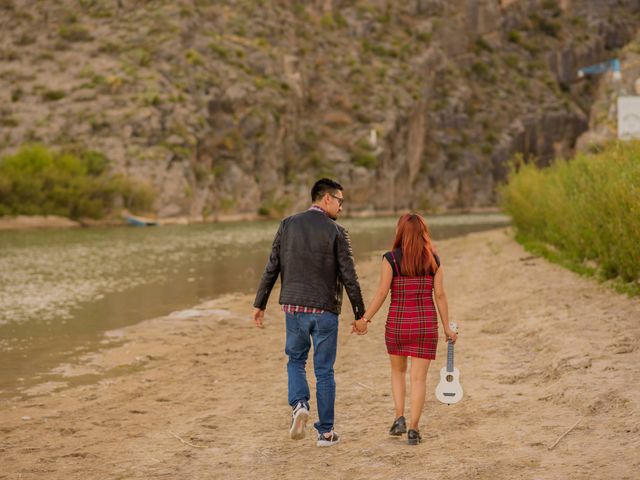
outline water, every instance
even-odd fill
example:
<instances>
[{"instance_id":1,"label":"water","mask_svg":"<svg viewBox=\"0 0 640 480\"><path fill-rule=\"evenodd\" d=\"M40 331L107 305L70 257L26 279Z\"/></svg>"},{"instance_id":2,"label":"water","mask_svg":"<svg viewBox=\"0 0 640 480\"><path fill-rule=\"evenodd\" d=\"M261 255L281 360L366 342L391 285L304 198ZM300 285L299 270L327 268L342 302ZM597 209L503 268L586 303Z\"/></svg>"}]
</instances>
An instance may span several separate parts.
<instances>
[{"instance_id":1,"label":"water","mask_svg":"<svg viewBox=\"0 0 640 480\"><path fill-rule=\"evenodd\" d=\"M124 228L15 232L0 232L0 397L12 394L49 376L45 374L60 363L98 347L104 332L187 308L230 292L252 293L259 282L278 222L261 222L142 228ZM363 219L344 219L340 222L349 229L356 258L366 258L371 252L389 249L398 217ZM427 219L435 240L508 224L506 217L496 214L437 216Z\"/></svg>"}]
</instances>

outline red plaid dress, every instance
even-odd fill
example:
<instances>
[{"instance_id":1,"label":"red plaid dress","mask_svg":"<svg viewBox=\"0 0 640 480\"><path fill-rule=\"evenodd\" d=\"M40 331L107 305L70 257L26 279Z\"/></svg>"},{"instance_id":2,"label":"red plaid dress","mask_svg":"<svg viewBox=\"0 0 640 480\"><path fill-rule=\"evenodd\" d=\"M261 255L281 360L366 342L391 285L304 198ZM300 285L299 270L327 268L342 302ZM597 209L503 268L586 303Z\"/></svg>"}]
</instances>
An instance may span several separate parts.
<instances>
[{"instance_id":1,"label":"red plaid dress","mask_svg":"<svg viewBox=\"0 0 640 480\"><path fill-rule=\"evenodd\" d=\"M401 256L401 252L397 251L388 253L384 255L390 262L394 271L394 276L391 287L391 302L385 327L385 341L388 353L394 355L407 356L428 359L435 359L438 339L438 333L437 314L432 296L434 275L418 276L403 276L399 269ZM438 264L440 260L436 257Z\"/></svg>"}]
</instances>

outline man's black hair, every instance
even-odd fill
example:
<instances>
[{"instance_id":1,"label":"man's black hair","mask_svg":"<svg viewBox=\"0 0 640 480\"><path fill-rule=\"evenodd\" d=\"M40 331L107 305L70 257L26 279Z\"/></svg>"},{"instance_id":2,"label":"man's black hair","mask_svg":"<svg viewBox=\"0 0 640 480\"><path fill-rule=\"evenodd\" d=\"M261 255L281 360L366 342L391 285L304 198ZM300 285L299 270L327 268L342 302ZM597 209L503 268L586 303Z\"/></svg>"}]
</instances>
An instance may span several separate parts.
<instances>
[{"instance_id":1,"label":"man's black hair","mask_svg":"<svg viewBox=\"0 0 640 480\"><path fill-rule=\"evenodd\" d=\"M312 202L316 202L319 200L327 193L335 194L336 191L342 191L343 189L341 184L333 180L327 178L323 178L317 181L316 181L311 190L311 196Z\"/></svg>"}]
</instances>

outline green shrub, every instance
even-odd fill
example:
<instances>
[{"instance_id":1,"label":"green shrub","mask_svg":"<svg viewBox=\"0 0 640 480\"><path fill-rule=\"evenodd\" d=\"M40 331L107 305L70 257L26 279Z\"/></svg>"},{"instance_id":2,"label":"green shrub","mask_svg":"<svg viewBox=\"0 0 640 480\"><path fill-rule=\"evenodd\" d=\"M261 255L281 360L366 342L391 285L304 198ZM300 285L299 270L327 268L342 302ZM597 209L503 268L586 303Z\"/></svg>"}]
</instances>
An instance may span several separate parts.
<instances>
[{"instance_id":1,"label":"green shrub","mask_svg":"<svg viewBox=\"0 0 640 480\"><path fill-rule=\"evenodd\" d=\"M22 33L21 35L14 40L14 45L19 46L26 46L34 44L36 42L36 38L34 36L27 33Z\"/></svg>"},{"instance_id":2,"label":"green shrub","mask_svg":"<svg viewBox=\"0 0 640 480\"><path fill-rule=\"evenodd\" d=\"M619 142L611 144L598 154L581 154L569 161L559 161L549 168L541 169L530 163L524 163L520 157L514 162L507 184L500 188L503 207L511 216L522 241L535 241L554 246L575 270L584 269L585 262L595 261L598 266L598 272L605 278L619 277L626 282L639 282L640 275L640 141L626 143Z\"/></svg>"},{"instance_id":3,"label":"green shrub","mask_svg":"<svg viewBox=\"0 0 640 480\"><path fill-rule=\"evenodd\" d=\"M520 63L519 61L519 57L515 55L508 55L504 57L504 61L506 65L510 68L515 70L519 70Z\"/></svg>"},{"instance_id":4,"label":"green shrub","mask_svg":"<svg viewBox=\"0 0 640 480\"><path fill-rule=\"evenodd\" d=\"M320 19L320 25L323 29L332 30L335 26L334 17L330 14L324 14Z\"/></svg>"},{"instance_id":5,"label":"green shrub","mask_svg":"<svg viewBox=\"0 0 640 480\"><path fill-rule=\"evenodd\" d=\"M303 152L315 151L317 149L319 142L319 137L318 133L315 128L309 127L305 127L303 131L299 135L298 144Z\"/></svg>"},{"instance_id":6,"label":"green shrub","mask_svg":"<svg viewBox=\"0 0 640 480\"><path fill-rule=\"evenodd\" d=\"M507 36L508 41L514 43L519 44L522 42L522 38L521 33L515 30L510 30Z\"/></svg>"},{"instance_id":7,"label":"green shrub","mask_svg":"<svg viewBox=\"0 0 640 480\"><path fill-rule=\"evenodd\" d=\"M123 52L124 48L123 46L119 44L109 40L107 40L98 47L98 53L111 54L118 54Z\"/></svg>"},{"instance_id":8,"label":"green shrub","mask_svg":"<svg viewBox=\"0 0 640 480\"><path fill-rule=\"evenodd\" d=\"M188 63L194 66L204 65L204 60L202 56L196 50L190 49L185 52L185 58Z\"/></svg>"},{"instance_id":9,"label":"green shrub","mask_svg":"<svg viewBox=\"0 0 640 480\"><path fill-rule=\"evenodd\" d=\"M10 127L8 128L16 127L20 124L17 118L13 116L0 116L0 126L5 127Z\"/></svg>"},{"instance_id":10,"label":"green shrub","mask_svg":"<svg viewBox=\"0 0 640 480\"><path fill-rule=\"evenodd\" d=\"M536 13L530 14L530 18L533 23L535 29L546 35L554 38L558 38L561 28L561 26L558 21L548 19Z\"/></svg>"},{"instance_id":11,"label":"green shrub","mask_svg":"<svg viewBox=\"0 0 640 480\"><path fill-rule=\"evenodd\" d=\"M2 49L4 50L0 50L0 61L14 61L19 59L20 55L15 50L7 49Z\"/></svg>"},{"instance_id":12,"label":"green shrub","mask_svg":"<svg viewBox=\"0 0 640 480\"><path fill-rule=\"evenodd\" d=\"M16 102L20 100L22 97L24 93L24 92L21 87L19 87L11 91L11 98L12 102Z\"/></svg>"},{"instance_id":13,"label":"green shrub","mask_svg":"<svg viewBox=\"0 0 640 480\"><path fill-rule=\"evenodd\" d=\"M65 97L65 92L61 90L47 90L42 93L42 99L45 101L56 101L61 99Z\"/></svg>"},{"instance_id":14,"label":"green shrub","mask_svg":"<svg viewBox=\"0 0 640 480\"><path fill-rule=\"evenodd\" d=\"M61 26L58 32L60 37L64 40L72 42L77 42L90 41L94 39L86 27L73 23L75 24L65 25Z\"/></svg>"},{"instance_id":15,"label":"green shrub","mask_svg":"<svg viewBox=\"0 0 640 480\"><path fill-rule=\"evenodd\" d=\"M214 53L218 55L220 58L224 59L228 59L231 57L231 53L229 49L222 45L216 44L218 43L211 42L209 45L209 49Z\"/></svg>"},{"instance_id":16,"label":"green shrub","mask_svg":"<svg viewBox=\"0 0 640 480\"><path fill-rule=\"evenodd\" d=\"M64 16L63 23L68 25L77 23L78 22L78 18L76 14L72 11L67 11Z\"/></svg>"},{"instance_id":17,"label":"green shrub","mask_svg":"<svg viewBox=\"0 0 640 480\"><path fill-rule=\"evenodd\" d=\"M562 10L560 6L558 5L558 1L556 0L544 0L541 5L542 9L549 11L554 17L560 16L562 14Z\"/></svg>"},{"instance_id":18,"label":"green shrub","mask_svg":"<svg viewBox=\"0 0 640 480\"><path fill-rule=\"evenodd\" d=\"M490 82L495 82L495 77L490 66L482 62L474 62L471 66L471 72L477 77L481 79Z\"/></svg>"},{"instance_id":19,"label":"green shrub","mask_svg":"<svg viewBox=\"0 0 640 480\"><path fill-rule=\"evenodd\" d=\"M162 100L159 93L155 90L149 90L140 94L139 97L140 101L146 106L150 106L157 107L162 104Z\"/></svg>"},{"instance_id":20,"label":"green shrub","mask_svg":"<svg viewBox=\"0 0 640 480\"><path fill-rule=\"evenodd\" d=\"M416 36L417 40L421 42L426 44L430 44L433 36L432 32L418 32Z\"/></svg>"},{"instance_id":21,"label":"green shrub","mask_svg":"<svg viewBox=\"0 0 640 480\"><path fill-rule=\"evenodd\" d=\"M131 59L133 63L143 67L149 66L153 58L153 54L148 50L144 48L135 48L128 53L128 55Z\"/></svg>"},{"instance_id":22,"label":"green shrub","mask_svg":"<svg viewBox=\"0 0 640 480\"><path fill-rule=\"evenodd\" d=\"M108 174L108 160L99 153L90 151L68 152L53 152L43 146L24 146L14 155L4 157L0 162L0 211L5 214L45 215L52 214L75 218L103 218L119 198L127 208L133 211L144 211L150 207L154 195L150 188L138 184L122 176Z\"/></svg>"},{"instance_id":23,"label":"green shrub","mask_svg":"<svg viewBox=\"0 0 640 480\"><path fill-rule=\"evenodd\" d=\"M477 52L485 51L490 53L493 52L493 48L491 46L485 39L481 37L477 37L474 43L474 50Z\"/></svg>"},{"instance_id":24,"label":"green shrub","mask_svg":"<svg viewBox=\"0 0 640 480\"><path fill-rule=\"evenodd\" d=\"M304 5L300 3L294 1L293 6L293 14L297 17L306 22L312 21L311 20L311 18Z\"/></svg>"},{"instance_id":25,"label":"green shrub","mask_svg":"<svg viewBox=\"0 0 640 480\"><path fill-rule=\"evenodd\" d=\"M378 165L378 158L374 154L367 151L359 150L355 150L351 155L351 160L355 165L364 167L368 169L375 169Z\"/></svg>"},{"instance_id":26,"label":"green shrub","mask_svg":"<svg viewBox=\"0 0 640 480\"><path fill-rule=\"evenodd\" d=\"M289 206L289 201L285 198L276 198L272 194L268 199L264 200L257 210L258 215L265 216L269 218L282 218Z\"/></svg>"},{"instance_id":27,"label":"green shrub","mask_svg":"<svg viewBox=\"0 0 640 480\"><path fill-rule=\"evenodd\" d=\"M570 21L571 25L582 28L586 28L587 27L587 23L585 18L581 16L574 16L572 17L571 17L569 21Z\"/></svg>"},{"instance_id":28,"label":"green shrub","mask_svg":"<svg viewBox=\"0 0 640 480\"><path fill-rule=\"evenodd\" d=\"M193 171L197 184L201 185L205 183L209 180L210 169L201 164L195 164L193 167Z\"/></svg>"},{"instance_id":29,"label":"green shrub","mask_svg":"<svg viewBox=\"0 0 640 480\"><path fill-rule=\"evenodd\" d=\"M384 57L394 58L398 58L398 52L388 47L381 43L374 43L364 38L361 45L364 52L369 52L377 56Z\"/></svg>"},{"instance_id":30,"label":"green shrub","mask_svg":"<svg viewBox=\"0 0 640 480\"><path fill-rule=\"evenodd\" d=\"M0 10L13 11L14 11L15 7L15 4L13 0L0 0Z\"/></svg>"},{"instance_id":31,"label":"green shrub","mask_svg":"<svg viewBox=\"0 0 640 480\"><path fill-rule=\"evenodd\" d=\"M336 11L334 14L334 20L337 26L341 28L345 28L349 26L348 22L339 9L336 9Z\"/></svg>"}]
</instances>

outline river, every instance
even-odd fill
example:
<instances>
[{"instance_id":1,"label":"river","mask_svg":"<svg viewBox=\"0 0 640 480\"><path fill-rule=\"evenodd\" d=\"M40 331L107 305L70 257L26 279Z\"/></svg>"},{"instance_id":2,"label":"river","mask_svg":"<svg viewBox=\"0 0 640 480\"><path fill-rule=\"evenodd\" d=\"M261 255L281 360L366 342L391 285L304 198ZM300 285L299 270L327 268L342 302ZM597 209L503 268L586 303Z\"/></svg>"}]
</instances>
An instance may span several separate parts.
<instances>
[{"instance_id":1,"label":"river","mask_svg":"<svg viewBox=\"0 0 640 480\"><path fill-rule=\"evenodd\" d=\"M252 292L258 284L278 221L139 228L108 228L7 232L0 232L0 396L14 395L33 384L53 378L52 368L98 347L106 332L190 307L230 292ZM389 218L343 219L339 222L349 229L356 259L365 258L372 253L389 249L398 217ZM436 215L426 218L435 240L506 225L510 221L501 214ZM247 319L252 308L247 305Z\"/></svg>"}]
</instances>

